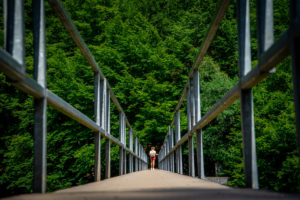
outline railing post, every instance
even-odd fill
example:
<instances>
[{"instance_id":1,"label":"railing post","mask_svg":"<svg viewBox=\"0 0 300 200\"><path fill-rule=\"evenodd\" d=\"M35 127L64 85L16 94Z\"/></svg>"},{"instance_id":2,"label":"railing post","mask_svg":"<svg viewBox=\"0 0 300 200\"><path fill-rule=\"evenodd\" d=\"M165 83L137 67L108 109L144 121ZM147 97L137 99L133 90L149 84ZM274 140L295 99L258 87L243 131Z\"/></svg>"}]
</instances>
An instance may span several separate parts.
<instances>
[{"instance_id":1,"label":"railing post","mask_svg":"<svg viewBox=\"0 0 300 200\"><path fill-rule=\"evenodd\" d=\"M166 149L165 154L167 155L169 151L168 136L166 137L165 146L165 151ZM165 160L166 160L166 170L169 171L169 164L170 164L169 160L169 156L167 156Z\"/></svg>"},{"instance_id":2,"label":"railing post","mask_svg":"<svg viewBox=\"0 0 300 200\"><path fill-rule=\"evenodd\" d=\"M111 148L111 143L110 139L107 139L106 142L106 165L105 174L105 178L110 178L111 176L111 152L110 154ZM109 136L110 134L110 92L111 91L107 90L107 93L106 98L107 96L106 103L106 132Z\"/></svg>"},{"instance_id":3,"label":"railing post","mask_svg":"<svg viewBox=\"0 0 300 200\"><path fill-rule=\"evenodd\" d=\"M140 155L140 146L138 142L137 149L137 157L138 155L137 160L138 166L137 164L138 169L137 167L138 171L140 171L140 157L139 159Z\"/></svg>"},{"instance_id":4,"label":"railing post","mask_svg":"<svg viewBox=\"0 0 300 200\"><path fill-rule=\"evenodd\" d=\"M194 89L195 113L195 123L197 123L201 118L201 114L200 95L200 90L199 73L198 69L193 72ZM198 177L202 179L206 178L205 177L204 168L203 146L202 139L202 130L198 130L197 133L197 139L196 137L197 143L197 163Z\"/></svg>"},{"instance_id":5,"label":"railing post","mask_svg":"<svg viewBox=\"0 0 300 200\"><path fill-rule=\"evenodd\" d=\"M173 127L169 127L169 140L170 148L171 150L174 146L174 136ZM170 155L171 171L171 172L175 172L174 167L174 153L173 151L171 155Z\"/></svg>"},{"instance_id":6,"label":"railing post","mask_svg":"<svg viewBox=\"0 0 300 200\"><path fill-rule=\"evenodd\" d=\"M129 148L132 152L133 150L133 132L131 128L130 127L129 134ZM133 158L132 154L129 154L129 173L133 172Z\"/></svg>"},{"instance_id":7,"label":"railing post","mask_svg":"<svg viewBox=\"0 0 300 200\"><path fill-rule=\"evenodd\" d=\"M44 0L34 0L32 6L33 6L34 26L34 77L38 84L40 84L44 89L44 98L34 100L34 106L35 110L34 115L34 182L33 191L39 193L46 193L46 187L47 161L46 157L47 147L47 114L46 79L46 49L45 26L45 17ZM19 63L24 66L23 70L25 74L25 57L24 34L24 4L23 0L17 1L6 0L5 3L8 10L6 12L6 41L6 48Z\"/></svg>"},{"instance_id":8,"label":"railing post","mask_svg":"<svg viewBox=\"0 0 300 200\"><path fill-rule=\"evenodd\" d=\"M243 150L245 169L245 174L246 186L251 188L258 189L258 176L257 172L256 149L255 136L254 121L253 104L252 89L248 89L246 90L241 90L241 116L243 139L243 143L244 147ZM249 0L238 0L238 24L239 52L239 56L240 80L251 70L251 59L250 36L250 27L249 4Z\"/></svg>"},{"instance_id":9,"label":"railing post","mask_svg":"<svg viewBox=\"0 0 300 200\"><path fill-rule=\"evenodd\" d=\"M258 53L258 58L260 58L268 48L272 45L274 41L273 24L273 0L256 0L257 9L257 16L256 14L257 19L257 23ZM269 71L271 72L269 73L273 73L276 71L276 67Z\"/></svg>"},{"instance_id":10,"label":"railing post","mask_svg":"<svg viewBox=\"0 0 300 200\"><path fill-rule=\"evenodd\" d=\"M100 77L99 73L95 73L94 81L95 79L94 87L95 93L94 91L95 99L94 106L95 120L96 124L100 127L100 97L101 89ZM101 171L101 135L99 131L97 132L95 132L95 178L94 176L95 181L100 181Z\"/></svg>"},{"instance_id":11,"label":"railing post","mask_svg":"<svg viewBox=\"0 0 300 200\"><path fill-rule=\"evenodd\" d=\"M194 124L195 120L194 100L193 84L193 80L190 80L189 83L189 87L187 93L187 103L188 127L188 131L190 131ZM189 136L188 140L189 152L189 175L193 177L195 176L194 157L194 149L193 136Z\"/></svg>"},{"instance_id":12,"label":"railing post","mask_svg":"<svg viewBox=\"0 0 300 200\"><path fill-rule=\"evenodd\" d=\"M139 171L143 170L142 169L142 163L141 159L142 151L142 146L139 142Z\"/></svg>"},{"instance_id":13,"label":"railing post","mask_svg":"<svg viewBox=\"0 0 300 200\"><path fill-rule=\"evenodd\" d=\"M123 145L124 143L123 127L123 114L121 111L119 114L119 131L120 141ZM121 145L119 148L119 158L120 156L119 163L119 174L122 175L123 175L123 171L124 171L123 167L124 163L123 159L124 159L123 147Z\"/></svg>"},{"instance_id":14,"label":"railing post","mask_svg":"<svg viewBox=\"0 0 300 200\"><path fill-rule=\"evenodd\" d=\"M273 22L273 0L256 0L257 10L257 26L258 46L258 57L261 57L266 50L274 43Z\"/></svg>"},{"instance_id":15,"label":"railing post","mask_svg":"<svg viewBox=\"0 0 300 200\"><path fill-rule=\"evenodd\" d=\"M100 126L106 133L107 131L107 110L107 81L104 77L101 81L100 79ZM100 181L101 177L101 137L100 132L97 141L97 146L96 146L99 152L98 156L97 154L99 164L97 170L100 170L96 172L100 174L96 176L99 176L99 179L96 181Z\"/></svg>"},{"instance_id":16,"label":"railing post","mask_svg":"<svg viewBox=\"0 0 300 200\"><path fill-rule=\"evenodd\" d=\"M5 30L4 34L5 48L8 53L10 53L15 60L23 66L21 70L25 75L25 35L24 26L25 28L24 21L24 0L4 0L4 26ZM43 51L45 44L45 32L44 1L39 0L37 1L35 0L33 3L33 8L35 24L34 25L34 37L36 41L34 45L37 51L39 51ZM46 63L46 57L42 57L42 55L38 56L38 52L36 56L37 62L37 66L40 61L40 64L44 62L43 60L44 58ZM43 69L39 69L40 72L44 74ZM43 79L46 77L39 77ZM45 80L41 80L42 82ZM41 31L41 33L38 32ZM45 50L44 53L45 56Z\"/></svg>"},{"instance_id":17,"label":"railing post","mask_svg":"<svg viewBox=\"0 0 300 200\"><path fill-rule=\"evenodd\" d=\"M296 28L295 24L296 20L299 21L300 7L300 2L297 0L291 0L290 3L290 17L291 15L290 24L290 29L292 33L291 42L291 48L293 76L294 97L295 110L296 118L296 125L297 135L298 145L299 157L300 155L300 78L299 80L300 74L300 39L299 34L296 34Z\"/></svg>"},{"instance_id":18,"label":"railing post","mask_svg":"<svg viewBox=\"0 0 300 200\"><path fill-rule=\"evenodd\" d=\"M139 138L135 137L135 155L136 153L135 162L135 171L138 171L138 156L137 158L138 154L138 139Z\"/></svg>"},{"instance_id":19,"label":"railing post","mask_svg":"<svg viewBox=\"0 0 300 200\"><path fill-rule=\"evenodd\" d=\"M176 172L180 174L183 174L182 157L182 148L180 145L176 150ZM175 115L175 138L177 144L181 138L180 125L180 111L178 110Z\"/></svg>"},{"instance_id":20,"label":"railing post","mask_svg":"<svg viewBox=\"0 0 300 200\"><path fill-rule=\"evenodd\" d=\"M123 170L124 170L123 174L126 174L127 172L127 160L126 151L127 150L123 149L123 155L124 153L123 159L124 163L123 164ZM124 137L123 142L125 143L123 143L126 148L126 125L125 114L123 114L123 135Z\"/></svg>"}]
</instances>

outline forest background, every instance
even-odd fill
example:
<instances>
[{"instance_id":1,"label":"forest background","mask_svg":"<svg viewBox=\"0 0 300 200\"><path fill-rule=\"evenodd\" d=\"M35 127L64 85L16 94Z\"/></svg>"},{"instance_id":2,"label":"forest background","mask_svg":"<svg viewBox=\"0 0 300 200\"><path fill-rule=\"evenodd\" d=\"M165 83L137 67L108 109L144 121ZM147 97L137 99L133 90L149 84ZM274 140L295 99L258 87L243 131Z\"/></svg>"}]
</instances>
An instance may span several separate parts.
<instances>
[{"instance_id":1,"label":"forest background","mask_svg":"<svg viewBox=\"0 0 300 200\"><path fill-rule=\"evenodd\" d=\"M142 144L148 150L151 145L161 146L173 116L173 112L187 80L187 76L192 66L213 16L216 11L217 5L214 0L152 0L63 0L63 4L89 48L112 88ZM253 89L254 97L255 124L257 155L260 188L288 192L300 192L300 165L297 151L291 65L291 60L288 58L276 67L276 72ZM33 168L33 98L14 88L2 73L0 75L0 196L32 192ZM93 181L94 161L94 133L48 106L47 165L47 182L48 192ZM47 74L47 87L93 120L94 102L93 73L90 67L46 2ZM201 107L203 116L238 80L238 56L236 6L236 1L232 1L203 62L200 67ZM239 101L237 101L203 129L205 172L207 176L228 176L232 178L228 184L232 186L244 187L244 179ZM32 9L30 0L25 0L26 46L26 71L29 76L33 77L33 56ZM274 34L276 39L289 27L289 0L274 0ZM250 0L252 65L257 64L256 13L255 0ZM116 108L112 105L111 133L118 138L118 115ZM112 176L118 175L118 147L112 144ZM187 130L184 103L181 113L181 134L185 134ZM0 34L3 36L3 15L0 19ZM187 160L187 144L183 148L184 160ZM102 156L102 175L105 168L105 158ZM183 172L187 174L187 161ZM3 48L3 37L0 38L0 43ZM102 145L102 155L104 154L104 145Z\"/></svg>"}]
</instances>

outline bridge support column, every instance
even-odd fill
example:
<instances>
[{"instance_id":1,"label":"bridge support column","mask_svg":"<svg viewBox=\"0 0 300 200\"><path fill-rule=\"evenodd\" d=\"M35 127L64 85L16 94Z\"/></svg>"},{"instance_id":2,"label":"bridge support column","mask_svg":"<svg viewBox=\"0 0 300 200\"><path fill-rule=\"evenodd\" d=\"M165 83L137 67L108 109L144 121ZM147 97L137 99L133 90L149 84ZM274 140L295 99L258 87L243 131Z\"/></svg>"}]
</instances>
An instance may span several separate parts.
<instances>
[{"instance_id":1,"label":"bridge support column","mask_svg":"<svg viewBox=\"0 0 300 200\"><path fill-rule=\"evenodd\" d=\"M174 146L174 138L173 127L169 127L169 139L170 151ZM171 153L170 158L170 171L172 172L176 171L174 169L174 153L175 152Z\"/></svg>"},{"instance_id":2,"label":"bridge support column","mask_svg":"<svg viewBox=\"0 0 300 200\"><path fill-rule=\"evenodd\" d=\"M119 175L123 175L123 155L124 157L123 151L123 147L120 147L119 152L119 158L120 156L119 161Z\"/></svg>"},{"instance_id":3,"label":"bridge support column","mask_svg":"<svg viewBox=\"0 0 300 200\"><path fill-rule=\"evenodd\" d=\"M187 111L188 127L188 131L190 131L195 122L195 113L194 106L195 108L194 99L194 94L193 89L194 89L192 80L190 80L189 83L189 87L187 91ZM195 176L195 172L194 155L194 145L193 136L189 136L188 140L189 152L189 175L193 177Z\"/></svg>"},{"instance_id":4,"label":"bridge support column","mask_svg":"<svg viewBox=\"0 0 300 200\"><path fill-rule=\"evenodd\" d=\"M290 29L292 30L291 47L293 76L294 96L295 111L296 117L296 126L298 143L299 157L300 155L300 79L299 81L300 73L300 38L298 34L297 35L295 31L296 27L295 24L294 24L296 20L299 20L300 8L300 2L296 0L291 0L290 3L291 20L290 21Z\"/></svg>"},{"instance_id":5,"label":"bridge support column","mask_svg":"<svg viewBox=\"0 0 300 200\"><path fill-rule=\"evenodd\" d=\"M98 132L95 132L95 178L94 176L95 181L100 181L101 169L101 134L98 130ZM94 109L95 117L95 121L98 126L100 126L100 95L101 91L100 82L100 75L97 73L95 73L95 78L94 76L95 84L95 90L94 94L95 96Z\"/></svg>"},{"instance_id":6,"label":"bridge support column","mask_svg":"<svg viewBox=\"0 0 300 200\"><path fill-rule=\"evenodd\" d=\"M138 139L139 138L135 137L135 152L136 156L138 156ZM135 157L135 171L138 171L138 158L139 157Z\"/></svg>"},{"instance_id":7,"label":"bridge support column","mask_svg":"<svg viewBox=\"0 0 300 200\"><path fill-rule=\"evenodd\" d=\"M124 169L123 174L127 174L127 156L125 148L123 151L124 156L123 157L124 164L123 162L123 171Z\"/></svg>"},{"instance_id":8,"label":"bridge support column","mask_svg":"<svg viewBox=\"0 0 300 200\"><path fill-rule=\"evenodd\" d=\"M129 148L132 152L133 150L133 133L131 128L129 131ZM129 154L129 173L133 172L133 158L132 154Z\"/></svg>"},{"instance_id":9,"label":"bridge support column","mask_svg":"<svg viewBox=\"0 0 300 200\"><path fill-rule=\"evenodd\" d=\"M111 144L110 139L107 139L106 142L106 165L105 174L105 178L110 178L111 176L111 153L110 155L111 148ZM106 124L105 129L107 134L110 135L110 92L111 91L107 90L106 101Z\"/></svg>"},{"instance_id":10,"label":"bridge support column","mask_svg":"<svg viewBox=\"0 0 300 200\"><path fill-rule=\"evenodd\" d=\"M34 32L34 78L44 89L44 97L41 99L34 99L34 106L35 110L34 115L34 182L33 191L39 193L46 193L46 188L47 160L46 161L47 143L47 117L46 110L47 112L46 83L46 56L45 33L45 17L44 0L33 0ZM25 57L24 34L24 4L23 0L19 1L15 0L6 0L4 4L7 10L4 11L6 16L5 29L5 42L7 51L23 66L22 70L25 72Z\"/></svg>"},{"instance_id":11,"label":"bridge support column","mask_svg":"<svg viewBox=\"0 0 300 200\"><path fill-rule=\"evenodd\" d=\"M202 131L200 130L198 130L196 135L197 147L197 165L198 177L202 179L206 178L205 177L204 168L203 146L202 133ZM200 90L199 71L197 70L196 69L193 73L194 92L195 111L195 123L197 123L201 118L201 114L200 95Z\"/></svg>"},{"instance_id":12,"label":"bridge support column","mask_svg":"<svg viewBox=\"0 0 300 200\"><path fill-rule=\"evenodd\" d=\"M125 117L124 113L120 112L119 115L119 129L120 141L125 147L126 143L126 130ZM126 162L124 161L126 158L126 154L124 154L125 151L123 147L120 147L119 150L119 158L120 156L119 163L119 174L122 175L123 175L125 170L124 171L125 166L124 163Z\"/></svg>"},{"instance_id":13,"label":"bridge support column","mask_svg":"<svg viewBox=\"0 0 300 200\"><path fill-rule=\"evenodd\" d=\"M108 138L106 141L106 167L105 174L105 178L110 178L111 176L111 152L110 154L111 146L111 142Z\"/></svg>"},{"instance_id":14,"label":"bridge support column","mask_svg":"<svg viewBox=\"0 0 300 200\"><path fill-rule=\"evenodd\" d=\"M182 159L182 148L180 145L176 150L176 172L180 174L183 174ZM180 125L180 111L178 110L175 115L175 140L177 144L178 142L181 138Z\"/></svg>"},{"instance_id":15,"label":"bridge support column","mask_svg":"<svg viewBox=\"0 0 300 200\"><path fill-rule=\"evenodd\" d=\"M257 172L256 149L255 136L254 121L253 104L252 89L241 90L241 119L243 138L243 150L245 169L245 174L246 186L251 188L258 189L258 176ZM251 59L250 36L250 28L249 5L249 0L238 0L238 23L239 53L239 57L240 79L244 77L251 69Z\"/></svg>"},{"instance_id":16,"label":"bridge support column","mask_svg":"<svg viewBox=\"0 0 300 200\"><path fill-rule=\"evenodd\" d=\"M142 163L141 159L142 151L142 147L140 143L139 145L139 158L140 156L139 163L139 171L143 170L142 169Z\"/></svg>"},{"instance_id":17,"label":"bridge support column","mask_svg":"<svg viewBox=\"0 0 300 200\"><path fill-rule=\"evenodd\" d=\"M165 155L167 155L169 151L169 148L168 135L165 142L165 148L166 152L165 150ZM170 169L170 158L168 155L165 160L166 160L166 170L169 171Z\"/></svg>"}]
</instances>

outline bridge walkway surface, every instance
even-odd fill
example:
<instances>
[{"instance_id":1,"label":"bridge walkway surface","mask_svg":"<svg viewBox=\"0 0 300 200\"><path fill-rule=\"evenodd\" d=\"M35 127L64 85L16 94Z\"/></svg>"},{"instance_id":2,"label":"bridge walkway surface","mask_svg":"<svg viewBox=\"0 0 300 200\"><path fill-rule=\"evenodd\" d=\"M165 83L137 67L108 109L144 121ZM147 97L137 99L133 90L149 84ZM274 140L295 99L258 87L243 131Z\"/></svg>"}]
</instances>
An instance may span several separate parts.
<instances>
[{"instance_id":1,"label":"bridge walkway surface","mask_svg":"<svg viewBox=\"0 0 300 200\"><path fill-rule=\"evenodd\" d=\"M180 199L188 200L191 199L203 199L207 200L224 199L229 199L233 200L242 199L253 199L257 200L264 199L270 199L274 200L281 199L300 199L300 194L288 194L261 190L247 189L239 189L233 188L213 182L174 173L162 170L154 170L156 171L145 170L103 180L99 182L95 182L58 191L52 193L42 194L28 194L4 198L8 200L13 200L17 199L22 200L34 200L38 199L49 200L70 200L79 200L126 199L130 200L135 199L143 200L154 199L158 200L165 199L175 200Z\"/></svg>"}]
</instances>

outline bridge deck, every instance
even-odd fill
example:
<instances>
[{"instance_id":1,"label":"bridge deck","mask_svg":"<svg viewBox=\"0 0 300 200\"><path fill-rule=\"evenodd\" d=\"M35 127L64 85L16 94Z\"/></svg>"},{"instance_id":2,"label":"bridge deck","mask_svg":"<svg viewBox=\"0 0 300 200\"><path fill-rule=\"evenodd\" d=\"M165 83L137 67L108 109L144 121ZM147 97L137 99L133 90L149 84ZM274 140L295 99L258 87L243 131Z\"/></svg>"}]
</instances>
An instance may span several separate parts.
<instances>
[{"instance_id":1,"label":"bridge deck","mask_svg":"<svg viewBox=\"0 0 300 200\"><path fill-rule=\"evenodd\" d=\"M30 194L10 197L9 200L17 199L26 200L31 200L40 199L49 200L56 199L54 200L69 199L73 200L102 199L137 199L141 200L148 199L171 199L173 200L182 199L186 200L191 199L254 199L300 199L300 195L286 194L259 190L245 189L235 189L222 185L213 182L201 180L197 178L176 174L170 172L159 170L152 171L147 170L145 171L137 172L113 178L99 182L90 183L85 185L74 187L43 195L41 194Z\"/></svg>"}]
</instances>

